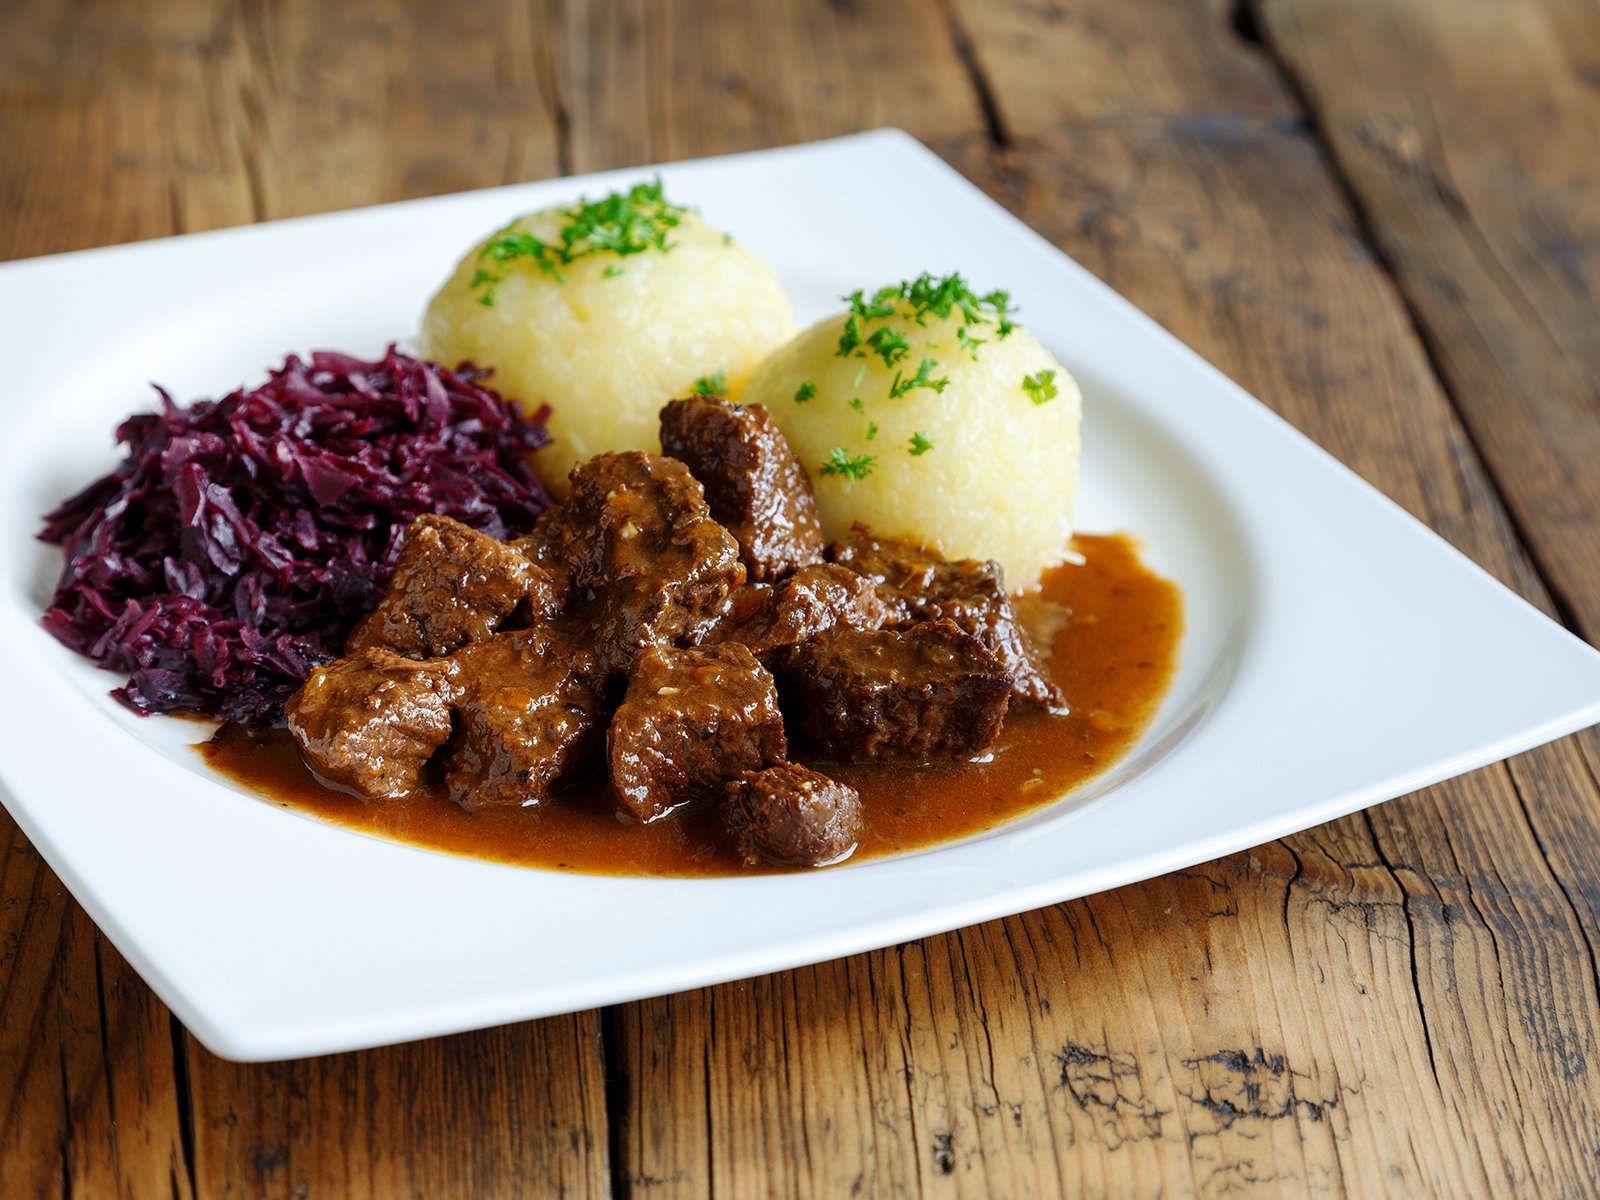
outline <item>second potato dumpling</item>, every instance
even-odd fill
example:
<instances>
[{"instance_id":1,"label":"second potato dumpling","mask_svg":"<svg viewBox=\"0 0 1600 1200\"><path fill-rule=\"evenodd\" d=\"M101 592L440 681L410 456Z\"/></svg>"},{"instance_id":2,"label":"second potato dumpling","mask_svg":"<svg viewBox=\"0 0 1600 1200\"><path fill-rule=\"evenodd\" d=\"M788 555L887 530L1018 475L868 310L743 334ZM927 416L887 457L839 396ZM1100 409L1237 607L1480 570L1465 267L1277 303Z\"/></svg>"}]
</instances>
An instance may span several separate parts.
<instances>
[{"instance_id":1,"label":"second potato dumpling","mask_svg":"<svg viewBox=\"0 0 1600 1200\"><path fill-rule=\"evenodd\" d=\"M924 276L849 298L850 310L820 321L764 361L752 376L739 399L767 406L814 479L825 534L837 539L858 521L882 535L922 541L952 558L997 559L1013 591L1035 586L1044 570L1068 558L1080 453L1081 394L1073 378L1040 343L1012 320L1005 292L976 295L959 275Z\"/></svg>"}]
</instances>

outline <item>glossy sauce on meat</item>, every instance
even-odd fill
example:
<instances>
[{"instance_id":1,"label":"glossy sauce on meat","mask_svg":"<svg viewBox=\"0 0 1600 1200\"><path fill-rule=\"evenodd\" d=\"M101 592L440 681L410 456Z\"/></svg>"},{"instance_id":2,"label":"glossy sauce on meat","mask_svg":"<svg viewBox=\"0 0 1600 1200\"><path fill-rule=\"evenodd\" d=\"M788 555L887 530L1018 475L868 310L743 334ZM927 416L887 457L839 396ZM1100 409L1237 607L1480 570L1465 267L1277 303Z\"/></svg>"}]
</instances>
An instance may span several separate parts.
<instances>
[{"instance_id":1,"label":"glossy sauce on meat","mask_svg":"<svg viewBox=\"0 0 1600 1200\"><path fill-rule=\"evenodd\" d=\"M1131 746L1155 713L1175 666L1182 619L1177 587L1146 570L1127 537L1081 535L1073 542L1087 564L1061 567L1048 574L1040 591L1018 602L1019 616L1049 650L1050 673L1073 709L1064 718L1030 706L1012 709L989 761L924 765L826 765L827 774L860 790L864 819L860 842L851 862L967 837L1053 801L1108 768ZM217 770L284 807L306 812L336 824L397 841L504 863L590 873L677 876L734 875L776 868L744 866L718 822L716 804L699 806L648 825L620 822L603 773L557 790L550 802L535 808L484 809L469 814L448 799L441 781L432 780L405 799L368 804L320 785L306 769L293 739L282 728L253 736L229 727L199 750Z\"/></svg>"}]
</instances>

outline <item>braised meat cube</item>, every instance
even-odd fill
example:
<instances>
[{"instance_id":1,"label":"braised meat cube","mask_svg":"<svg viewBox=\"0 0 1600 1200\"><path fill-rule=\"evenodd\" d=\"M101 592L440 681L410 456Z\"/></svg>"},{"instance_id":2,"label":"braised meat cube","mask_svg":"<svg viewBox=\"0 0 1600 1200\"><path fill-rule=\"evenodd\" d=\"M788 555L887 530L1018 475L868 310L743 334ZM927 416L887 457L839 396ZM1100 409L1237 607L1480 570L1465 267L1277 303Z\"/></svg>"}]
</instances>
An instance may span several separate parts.
<instances>
[{"instance_id":1,"label":"braised meat cube","mask_svg":"<svg viewBox=\"0 0 1600 1200\"><path fill-rule=\"evenodd\" d=\"M758 772L748 770L725 786L724 818L739 854L748 865L763 861L782 866L823 866L838 862L854 851L862 825L861 800L855 789L802 766L785 762Z\"/></svg>"},{"instance_id":2,"label":"braised meat cube","mask_svg":"<svg viewBox=\"0 0 1600 1200\"><path fill-rule=\"evenodd\" d=\"M456 731L443 757L449 797L468 812L488 806L531 806L546 800L557 778L598 753L603 716L601 699L594 685L594 656L542 628L503 633L458 651L451 659L458 667L462 694L456 705Z\"/></svg>"},{"instance_id":3,"label":"braised meat cube","mask_svg":"<svg viewBox=\"0 0 1600 1200\"><path fill-rule=\"evenodd\" d=\"M893 611L880 597L871 581L837 565L820 563L797 570L774 589L772 608L773 619L768 641L785 644L799 642L836 627L869 630L879 629L893 617Z\"/></svg>"},{"instance_id":4,"label":"braised meat cube","mask_svg":"<svg viewBox=\"0 0 1600 1200\"><path fill-rule=\"evenodd\" d=\"M522 605L532 617L552 615L559 605L555 581L514 547L445 516L423 515L410 525L403 541L390 587L375 609L360 622L347 642L349 651L377 645L414 658L440 657L468 644L487 639Z\"/></svg>"},{"instance_id":5,"label":"braised meat cube","mask_svg":"<svg viewBox=\"0 0 1600 1200\"><path fill-rule=\"evenodd\" d=\"M999 564L993 561L947 560L934 550L911 542L875 536L858 524L849 535L830 546L830 559L876 582L882 599L896 610L900 622L947 619L953 621L996 654L1012 674L1018 697L1056 712L1066 712L1065 696L1051 679L1034 643L1017 619Z\"/></svg>"},{"instance_id":6,"label":"braised meat cube","mask_svg":"<svg viewBox=\"0 0 1600 1200\"><path fill-rule=\"evenodd\" d=\"M551 582L554 600L558 609L565 609L572 596L574 586L571 574L571 564L575 556L583 551L576 544L582 536L573 526L572 515L565 504L558 504L541 513L528 534L509 543L510 547L536 564Z\"/></svg>"},{"instance_id":7,"label":"braised meat cube","mask_svg":"<svg viewBox=\"0 0 1600 1200\"><path fill-rule=\"evenodd\" d=\"M950 566L966 568L949 572L943 579L943 598L927 603L919 614L930 620L949 620L978 639L999 658L1012 675L1016 696L1060 715L1068 712L1064 695L1052 678L1034 642L1017 618L998 563L968 561Z\"/></svg>"},{"instance_id":8,"label":"braised meat cube","mask_svg":"<svg viewBox=\"0 0 1600 1200\"><path fill-rule=\"evenodd\" d=\"M660 456L626 452L599 456L573 469L571 490L561 523L575 593L574 606L588 611L591 635L604 670L611 674L627 672L640 653L651 646L699 641L718 620L731 594L745 582L746 574L735 540L710 514L702 488L681 462Z\"/></svg>"},{"instance_id":9,"label":"braised meat cube","mask_svg":"<svg viewBox=\"0 0 1600 1200\"><path fill-rule=\"evenodd\" d=\"M797 643L833 628L877 630L893 618L895 610L881 600L872 581L843 567L831 564L816 564L798 569L781 583L749 597L756 585L735 597L727 624L720 632L722 640L743 643L768 667L779 647Z\"/></svg>"},{"instance_id":10,"label":"braised meat cube","mask_svg":"<svg viewBox=\"0 0 1600 1200\"><path fill-rule=\"evenodd\" d=\"M653 648L640 656L625 697L612 720L608 737L610 775L624 813L642 822L654 821L693 799L716 793L724 782L746 770L759 770L786 757L787 745L774 680L743 645L729 644L699 649Z\"/></svg>"},{"instance_id":11,"label":"braised meat cube","mask_svg":"<svg viewBox=\"0 0 1600 1200\"><path fill-rule=\"evenodd\" d=\"M729 529L737 541L752 580L771 580L792 569L821 561L824 542L813 489L806 471L764 405L743 406L713 396L696 396L669 403L661 412L660 435L664 454L684 462L703 486L712 517Z\"/></svg>"},{"instance_id":12,"label":"braised meat cube","mask_svg":"<svg viewBox=\"0 0 1600 1200\"><path fill-rule=\"evenodd\" d=\"M895 609L897 622L912 622L922 603L934 592L939 571L950 564L937 551L913 542L877 536L857 522L848 535L831 543L827 552L828 559L873 581L884 601Z\"/></svg>"},{"instance_id":13,"label":"braised meat cube","mask_svg":"<svg viewBox=\"0 0 1600 1200\"><path fill-rule=\"evenodd\" d=\"M920 623L906 630L854 631L836 629L779 651L779 672L787 688L786 707L804 739L837 762L862 762L973 757L989 749L1000 732L1014 682L1002 662L976 639L948 620Z\"/></svg>"},{"instance_id":14,"label":"braised meat cube","mask_svg":"<svg viewBox=\"0 0 1600 1200\"><path fill-rule=\"evenodd\" d=\"M316 778L327 786L369 800L399 798L415 788L422 767L451 734L451 705L459 693L456 663L446 659L419 662L379 647L369 647L316 669L285 705L288 727L301 749L303 759Z\"/></svg>"}]
</instances>

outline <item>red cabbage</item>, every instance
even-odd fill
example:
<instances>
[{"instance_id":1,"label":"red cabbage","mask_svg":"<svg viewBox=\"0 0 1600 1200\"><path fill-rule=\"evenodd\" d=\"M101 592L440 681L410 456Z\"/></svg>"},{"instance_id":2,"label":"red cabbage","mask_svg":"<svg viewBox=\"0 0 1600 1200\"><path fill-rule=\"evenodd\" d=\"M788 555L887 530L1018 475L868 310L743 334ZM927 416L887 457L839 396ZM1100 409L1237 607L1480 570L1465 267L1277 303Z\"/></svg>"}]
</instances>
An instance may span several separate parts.
<instances>
[{"instance_id":1,"label":"red cabbage","mask_svg":"<svg viewBox=\"0 0 1600 1200\"><path fill-rule=\"evenodd\" d=\"M376 363L329 351L289 358L262 387L180 407L160 388L161 411L128 417L115 432L127 453L118 467L46 515L41 539L64 546L65 566L42 624L63 644L131 678L111 694L138 712L191 712L261 727L281 719L283 702L317 665L337 656L353 624L374 605L390 579L400 536L413 519L427 512L448 515L498 538L518 537L550 502L527 461L527 453L547 443L543 410L530 419L480 383L488 374L466 367L453 371L408 357L392 347Z\"/></svg>"}]
</instances>

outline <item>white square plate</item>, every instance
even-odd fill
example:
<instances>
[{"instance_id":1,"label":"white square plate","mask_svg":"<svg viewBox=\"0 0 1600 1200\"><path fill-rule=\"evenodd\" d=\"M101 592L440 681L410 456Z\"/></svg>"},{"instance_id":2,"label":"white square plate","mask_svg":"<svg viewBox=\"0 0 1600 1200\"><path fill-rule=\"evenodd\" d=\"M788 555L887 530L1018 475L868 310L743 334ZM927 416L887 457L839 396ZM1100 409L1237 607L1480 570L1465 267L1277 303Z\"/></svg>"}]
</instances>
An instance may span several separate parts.
<instances>
[{"instance_id":1,"label":"white square plate","mask_svg":"<svg viewBox=\"0 0 1600 1200\"><path fill-rule=\"evenodd\" d=\"M1600 656L1513 596L903 134L883 131L825 143L660 168L672 195L738 236L777 267L803 323L836 309L841 293L930 270L960 269L981 288L1009 287L1027 324L1081 380L1087 403L1080 525L1137 534L1153 566L1182 585L1188 613L1182 663L1167 701L1144 740L1106 779L1032 816L958 844L813 874L691 880L588 877L489 864L379 841L280 810L219 780L188 747L201 730L190 721L134 718L106 696L115 679L57 645L38 624L59 567L59 552L34 541L41 513L111 465L109 431L127 412L151 406L150 379L185 399L258 382L287 352L323 348L370 353L412 333L424 302L467 246L514 214L641 179L647 169L521 186L11 264L0 269L8 382L0 397L0 619L11 684L0 691L4 801L28 836L120 950L206 1046L231 1059L277 1059L388 1043L659 994L849 954L1136 881L1269 840L1507 756L1600 720ZM917 195L891 222L863 221L861 195Z\"/></svg>"}]
</instances>

